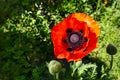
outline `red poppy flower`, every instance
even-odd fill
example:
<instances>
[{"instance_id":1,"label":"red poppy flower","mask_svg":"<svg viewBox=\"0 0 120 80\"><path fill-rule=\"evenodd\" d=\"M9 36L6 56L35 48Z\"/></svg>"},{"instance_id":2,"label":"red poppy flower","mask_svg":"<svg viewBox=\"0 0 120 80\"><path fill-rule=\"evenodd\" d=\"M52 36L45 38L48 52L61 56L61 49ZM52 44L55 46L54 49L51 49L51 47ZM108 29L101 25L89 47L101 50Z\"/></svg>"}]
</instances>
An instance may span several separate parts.
<instances>
[{"instance_id":1,"label":"red poppy flower","mask_svg":"<svg viewBox=\"0 0 120 80\"><path fill-rule=\"evenodd\" d=\"M96 21L94 20L89 16L85 14L81 13L76 13L69 15L69 16L59 23L53 27L51 33L51 37L53 42L54 48L54 53L57 58L60 59L66 58L68 62L73 61L77 61L81 59L85 56L91 51L97 47L98 36L100 35L100 29Z\"/></svg>"}]
</instances>

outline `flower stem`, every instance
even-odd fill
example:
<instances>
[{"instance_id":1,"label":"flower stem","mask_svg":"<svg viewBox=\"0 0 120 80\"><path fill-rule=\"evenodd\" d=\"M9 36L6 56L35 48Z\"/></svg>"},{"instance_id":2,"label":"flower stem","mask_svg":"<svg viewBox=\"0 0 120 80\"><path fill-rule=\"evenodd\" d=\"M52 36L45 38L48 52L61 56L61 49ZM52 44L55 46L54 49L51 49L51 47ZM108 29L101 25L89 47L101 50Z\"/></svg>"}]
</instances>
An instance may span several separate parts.
<instances>
[{"instance_id":1,"label":"flower stem","mask_svg":"<svg viewBox=\"0 0 120 80\"><path fill-rule=\"evenodd\" d=\"M113 55L111 55L111 58L110 65L109 72L112 68L113 64Z\"/></svg>"},{"instance_id":2,"label":"flower stem","mask_svg":"<svg viewBox=\"0 0 120 80\"><path fill-rule=\"evenodd\" d=\"M56 80L59 80L59 73L57 73L55 74Z\"/></svg>"}]
</instances>

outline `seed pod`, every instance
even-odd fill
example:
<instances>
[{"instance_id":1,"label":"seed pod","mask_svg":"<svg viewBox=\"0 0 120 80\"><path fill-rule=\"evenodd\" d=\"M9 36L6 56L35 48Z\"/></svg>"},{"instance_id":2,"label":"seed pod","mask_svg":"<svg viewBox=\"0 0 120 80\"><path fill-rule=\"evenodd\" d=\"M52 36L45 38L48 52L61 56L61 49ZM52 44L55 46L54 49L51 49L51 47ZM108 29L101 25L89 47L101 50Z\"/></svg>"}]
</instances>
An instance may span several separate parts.
<instances>
[{"instance_id":1,"label":"seed pod","mask_svg":"<svg viewBox=\"0 0 120 80\"><path fill-rule=\"evenodd\" d=\"M55 75L55 74L60 72L62 67L61 63L55 60L51 60L49 64L48 65L49 70L50 74Z\"/></svg>"},{"instance_id":2,"label":"seed pod","mask_svg":"<svg viewBox=\"0 0 120 80\"><path fill-rule=\"evenodd\" d=\"M106 49L107 53L111 55L115 55L117 52L117 50L115 46L111 44L109 44Z\"/></svg>"}]
</instances>

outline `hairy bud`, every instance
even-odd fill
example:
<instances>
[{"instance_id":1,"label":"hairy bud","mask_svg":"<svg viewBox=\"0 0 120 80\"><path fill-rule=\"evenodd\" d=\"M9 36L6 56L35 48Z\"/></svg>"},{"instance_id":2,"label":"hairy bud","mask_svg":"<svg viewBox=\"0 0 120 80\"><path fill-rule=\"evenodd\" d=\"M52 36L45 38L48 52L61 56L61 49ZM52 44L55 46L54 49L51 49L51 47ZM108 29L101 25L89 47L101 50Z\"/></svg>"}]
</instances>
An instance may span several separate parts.
<instances>
[{"instance_id":1,"label":"hairy bud","mask_svg":"<svg viewBox=\"0 0 120 80\"><path fill-rule=\"evenodd\" d=\"M48 63L48 67L50 74L55 75L55 74L60 72L62 67L61 63L55 60L51 60L49 64Z\"/></svg>"},{"instance_id":2,"label":"hairy bud","mask_svg":"<svg viewBox=\"0 0 120 80\"><path fill-rule=\"evenodd\" d=\"M115 46L111 44L109 44L106 49L107 53L111 55L115 55L117 52L117 50Z\"/></svg>"}]
</instances>

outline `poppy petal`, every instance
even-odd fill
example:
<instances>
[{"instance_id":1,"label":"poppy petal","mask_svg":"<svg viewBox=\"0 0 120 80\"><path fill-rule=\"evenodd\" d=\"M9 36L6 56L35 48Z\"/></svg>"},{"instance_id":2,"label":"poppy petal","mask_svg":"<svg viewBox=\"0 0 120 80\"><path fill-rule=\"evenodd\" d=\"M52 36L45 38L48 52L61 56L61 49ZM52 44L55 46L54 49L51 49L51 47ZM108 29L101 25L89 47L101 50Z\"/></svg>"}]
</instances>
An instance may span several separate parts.
<instances>
[{"instance_id":1,"label":"poppy petal","mask_svg":"<svg viewBox=\"0 0 120 80\"><path fill-rule=\"evenodd\" d=\"M97 26L99 26L97 22L94 20L93 19L93 18L85 14L81 13L75 13L71 15L73 17L80 21L86 22L88 26L89 28L90 26L90 30L94 32L94 34L95 32L98 37L100 34L100 28Z\"/></svg>"}]
</instances>

